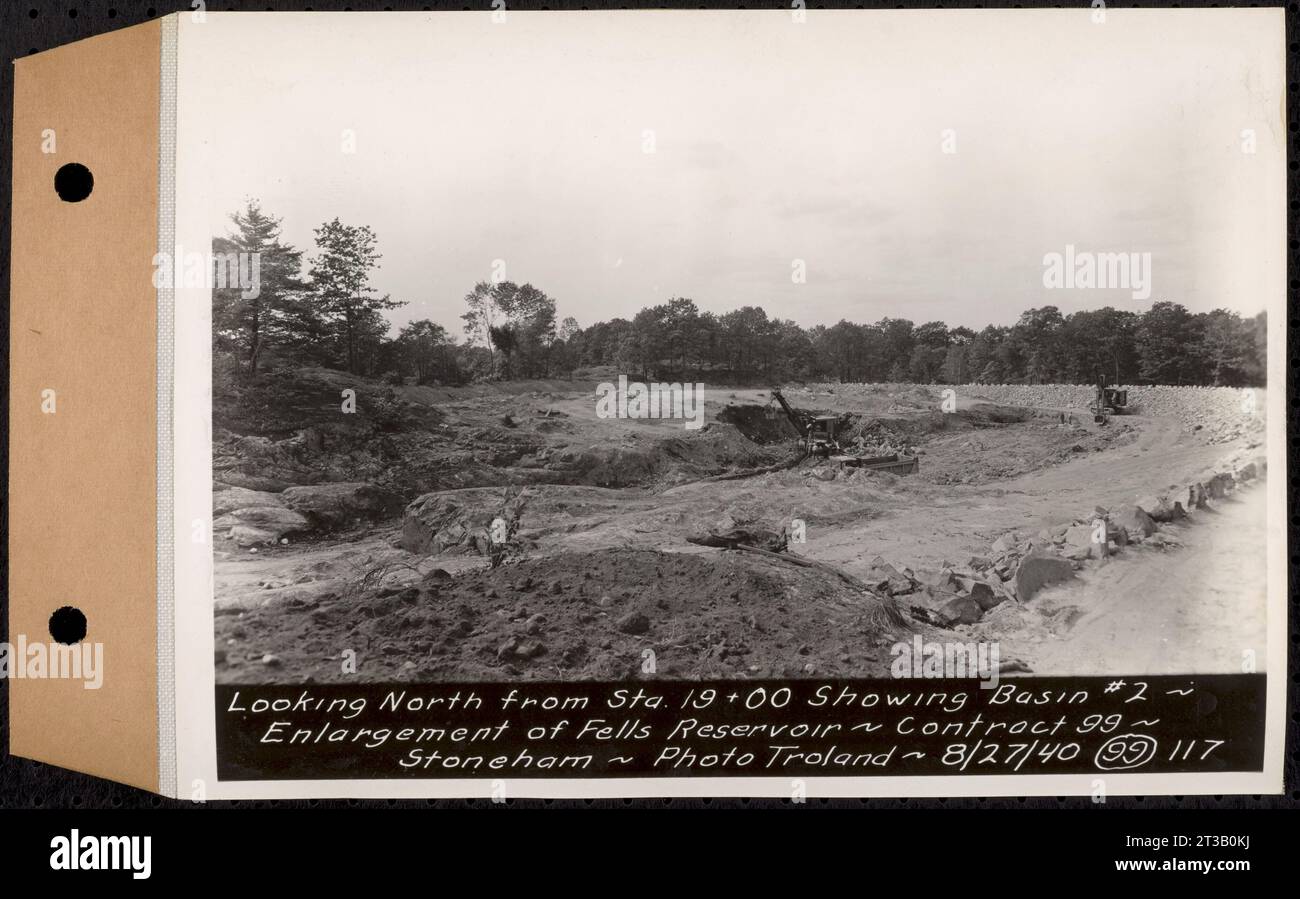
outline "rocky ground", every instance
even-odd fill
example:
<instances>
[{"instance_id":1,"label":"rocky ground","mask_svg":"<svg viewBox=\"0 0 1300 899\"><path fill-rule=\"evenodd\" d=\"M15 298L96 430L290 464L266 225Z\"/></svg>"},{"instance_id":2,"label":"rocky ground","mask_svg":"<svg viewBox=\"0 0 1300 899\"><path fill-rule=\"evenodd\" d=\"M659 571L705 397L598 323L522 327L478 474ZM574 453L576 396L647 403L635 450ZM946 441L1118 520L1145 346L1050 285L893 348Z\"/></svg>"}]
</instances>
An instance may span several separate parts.
<instances>
[{"instance_id":1,"label":"rocky ground","mask_svg":"<svg viewBox=\"0 0 1300 899\"><path fill-rule=\"evenodd\" d=\"M867 599L823 577L731 553L722 557L615 548L594 553L568 552L494 568L478 568L453 577L442 568L406 586L392 585L350 596L327 592L239 609L228 605L218 617L218 635L231 642L217 652L226 681L260 681L283 674L295 680L340 681L355 677L342 671L343 650L351 649L368 679L423 681L513 679L628 679L651 674L668 677L800 676L881 666L896 635L881 632Z\"/></svg>"},{"instance_id":2,"label":"rocky ground","mask_svg":"<svg viewBox=\"0 0 1300 899\"><path fill-rule=\"evenodd\" d=\"M1176 554L1193 524L1214 528L1213 510L1246 495L1262 475L1262 391L1255 406L1238 391L1147 388L1138 413L1097 426L1086 412L1087 387L955 387L956 408L942 412L945 388L913 385L814 385L785 391L789 401L810 411L851 415L849 436L867 452L915 452L921 471L909 476L867 472L815 460L737 480L714 479L792 459L793 433L762 390L720 391L710 396L704 429L687 432L679 421L598 420L590 384L549 381L442 390L357 383L333 372L307 372L269 396L245 395L217 408L215 506L217 679L232 682L363 679L432 680L838 675L885 676L892 644L916 631L949 639L999 639L1021 660L1067 674L1083 660L1039 647L1069 643L1074 620L1094 621L1110 565L1152 564L1153 554ZM757 554L696 546L692 537L745 532L787 533L790 555L831 566L811 569ZM1104 641L1088 663L1144 671L1141 645L1108 654ZM344 389L356 390L356 412L344 412L338 400ZM1214 641L1191 622L1183 639ZM1245 584L1241 601L1259 604L1260 590ZM1244 519L1262 530L1262 513Z\"/></svg>"}]
</instances>

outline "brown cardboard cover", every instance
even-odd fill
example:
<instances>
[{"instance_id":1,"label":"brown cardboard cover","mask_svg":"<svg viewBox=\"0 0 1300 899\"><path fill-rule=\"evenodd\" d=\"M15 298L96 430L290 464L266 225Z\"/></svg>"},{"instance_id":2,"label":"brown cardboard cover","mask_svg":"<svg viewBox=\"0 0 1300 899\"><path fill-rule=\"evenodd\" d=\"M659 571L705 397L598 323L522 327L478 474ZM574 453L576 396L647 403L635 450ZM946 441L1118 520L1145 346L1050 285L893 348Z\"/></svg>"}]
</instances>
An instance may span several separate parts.
<instances>
[{"instance_id":1,"label":"brown cardboard cover","mask_svg":"<svg viewBox=\"0 0 1300 899\"><path fill-rule=\"evenodd\" d=\"M10 439L10 641L49 642L48 616L63 604L79 607L89 621L86 640L104 643L102 688L88 691L80 680L10 679L11 752L157 791L158 783L156 534L156 293L151 283L158 228L160 24L154 21L33 56L16 62L13 169ZM94 174L94 192L80 203L62 202L53 189L55 171L67 162L81 162ZM57 391L57 413L41 411L41 391ZM57 153L42 152L43 130L55 131Z\"/></svg>"}]
</instances>

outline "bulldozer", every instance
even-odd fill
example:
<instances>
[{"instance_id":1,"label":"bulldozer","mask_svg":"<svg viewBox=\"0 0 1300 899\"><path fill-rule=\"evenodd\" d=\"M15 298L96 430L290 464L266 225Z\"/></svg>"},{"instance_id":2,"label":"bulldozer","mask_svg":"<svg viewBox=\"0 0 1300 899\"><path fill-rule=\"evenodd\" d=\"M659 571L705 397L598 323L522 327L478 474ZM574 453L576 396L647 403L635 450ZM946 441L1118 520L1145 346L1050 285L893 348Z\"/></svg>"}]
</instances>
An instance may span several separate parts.
<instances>
[{"instance_id":1,"label":"bulldozer","mask_svg":"<svg viewBox=\"0 0 1300 899\"><path fill-rule=\"evenodd\" d=\"M1107 386L1105 375L1097 369L1096 374L1096 387L1094 397L1088 408L1093 413L1094 423L1105 425L1111 415L1122 415L1128 410L1127 391Z\"/></svg>"},{"instance_id":2,"label":"bulldozer","mask_svg":"<svg viewBox=\"0 0 1300 899\"><path fill-rule=\"evenodd\" d=\"M803 442L803 449L806 454L835 462L843 466L873 470L882 470L902 474L918 471L919 463L915 457L895 454L883 456L868 457L848 452L841 443L841 436L852 422L852 416L847 413L839 416L831 415L815 415L793 408L778 388L770 388L769 393L772 399L778 403Z\"/></svg>"}]
</instances>

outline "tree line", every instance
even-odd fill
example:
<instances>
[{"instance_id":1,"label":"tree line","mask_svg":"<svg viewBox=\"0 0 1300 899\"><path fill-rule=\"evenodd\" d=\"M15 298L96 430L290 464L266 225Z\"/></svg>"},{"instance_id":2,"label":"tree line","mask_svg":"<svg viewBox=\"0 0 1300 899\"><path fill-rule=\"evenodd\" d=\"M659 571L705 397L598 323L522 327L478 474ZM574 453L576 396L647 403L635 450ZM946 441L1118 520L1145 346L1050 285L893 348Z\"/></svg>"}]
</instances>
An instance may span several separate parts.
<instances>
[{"instance_id":1,"label":"tree line","mask_svg":"<svg viewBox=\"0 0 1300 899\"><path fill-rule=\"evenodd\" d=\"M937 321L919 324L900 318L804 327L752 305L721 314L700 310L692 299L678 298L640 310L632 319L616 318L582 328L571 316L557 322L556 301L534 285L505 281L476 283L465 297L463 339L428 319L412 321L393 334L384 313L405 303L374 291L370 278L380 263L377 235L367 226L330 221L315 229L315 249L309 255L283 242L280 222L253 201L231 216L231 234L213 241L213 254L260 253L260 291L249 299L236 287L214 289L214 350L231 374L252 379L271 366L312 364L400 383L457 385L479 380L567 377L582 367L610 366L648 380L702 380L717 383L777 383L795 380L942 383L1092 383L1101 372L1109 382L1261 387L1265 383L1266 312L1245 318L1226 309L1194 314L1178 303L1158 300L1142 314L1108 307L1065 314L1052 304L1028 310L1011 326L990 325L978 331Z\"/></svg>"}]
</instances>

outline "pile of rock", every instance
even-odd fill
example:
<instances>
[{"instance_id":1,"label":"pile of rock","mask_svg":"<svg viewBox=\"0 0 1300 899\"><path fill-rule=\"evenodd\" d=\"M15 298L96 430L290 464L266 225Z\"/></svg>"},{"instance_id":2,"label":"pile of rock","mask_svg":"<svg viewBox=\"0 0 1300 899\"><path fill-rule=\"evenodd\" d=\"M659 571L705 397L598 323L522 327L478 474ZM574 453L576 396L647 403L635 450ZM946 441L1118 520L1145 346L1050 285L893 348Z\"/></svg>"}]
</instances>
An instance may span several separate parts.
<instances>
[{"instance_id":1,"label":"pile of rock","mask_svg":"<svg viewBox=\"0 0 1300 899\"><path fill-rule=\"evenodd\" d=\"M1179 545L1178 539L1160 531L1160 525L1187 519L1189 511L1208 508L1211 500L1219 499L1264 475L1264 461L1238 455L1224 461L1212 472L1188 485L1167 488L1112 510L1099 507L1069 523L1046 529L1027 539L1017 532L1005 533L994 542L987 557L972 557L964 566L944 562L938 573L925 578L908 569L897 570L878 557L871 564L871 585L898 598L916 620L946 628L978 622L985 613L1005 601L1029 602L1043 588L1070 580L1087 561L1104 559L1128 546L1144 543L1162 548Z\"/></svg>"},{"instance_id":2,"label":"pile of rock","mask_svg":"<svg viewBox=\"0 0 1300 899\"><path fill-rule=\"evenodd\" d=\"M1120 387L1128 392L1128 404L1131 411L1144 415L1177 417L1209 443L1225 443L1241 438L1260 437L1264 431L1266 394L1262 389L1242 388L1147 385ZM1086 410L1095 397L1095 387L1091 385L1050 384L1038 385L1010 384L969 384L965 385L930 385L932 391L955 390L959 396L978 396L996 403L1023 406Z\"/></svg>"},{"instance_id":3,"label":"pile of rock","mask_svg":"<svg viewBox=\"0 0 1300 899\"><path fill-rule=\"evenodd\" d=\"M1012 590L996 573L989 559L973 558L964 566L945 562L937 572L918 573L909 568L898 569L879 556L872 561L870 573L865 579L872 588L899 600L917 620L943 627L974 623L987 611L1015 596Z\"/></svg>"},{"instance_id":4,"label":"pile of rock","mask_svg":"<svg viewBox=\"0 0 1300 899\"><path fill-rule=\"evenodd\" d=\"M527 501L518 491L489 488L469 488L455 491L438 491L423 495L406 506L398 546L412 552L423 554L473 553L488 555L492 544L505 542L514 536ZM493 535L494 524L501 533Z\"/></svg>"},{"instance_id":5,"label":"pile of rock","mask_svg":"<svg viewBox=\"0 0 1300 899\"><path fill-rule=\"evenodd\" d=\"M1177 416L1209 443L1225 443L1241 438L1262 437L1265 424L1266 393L1263 389L1153 386L1133 389L1129 396L1130 404L1138 404L1141 414Z\"/></svg>"}]
</instances>

